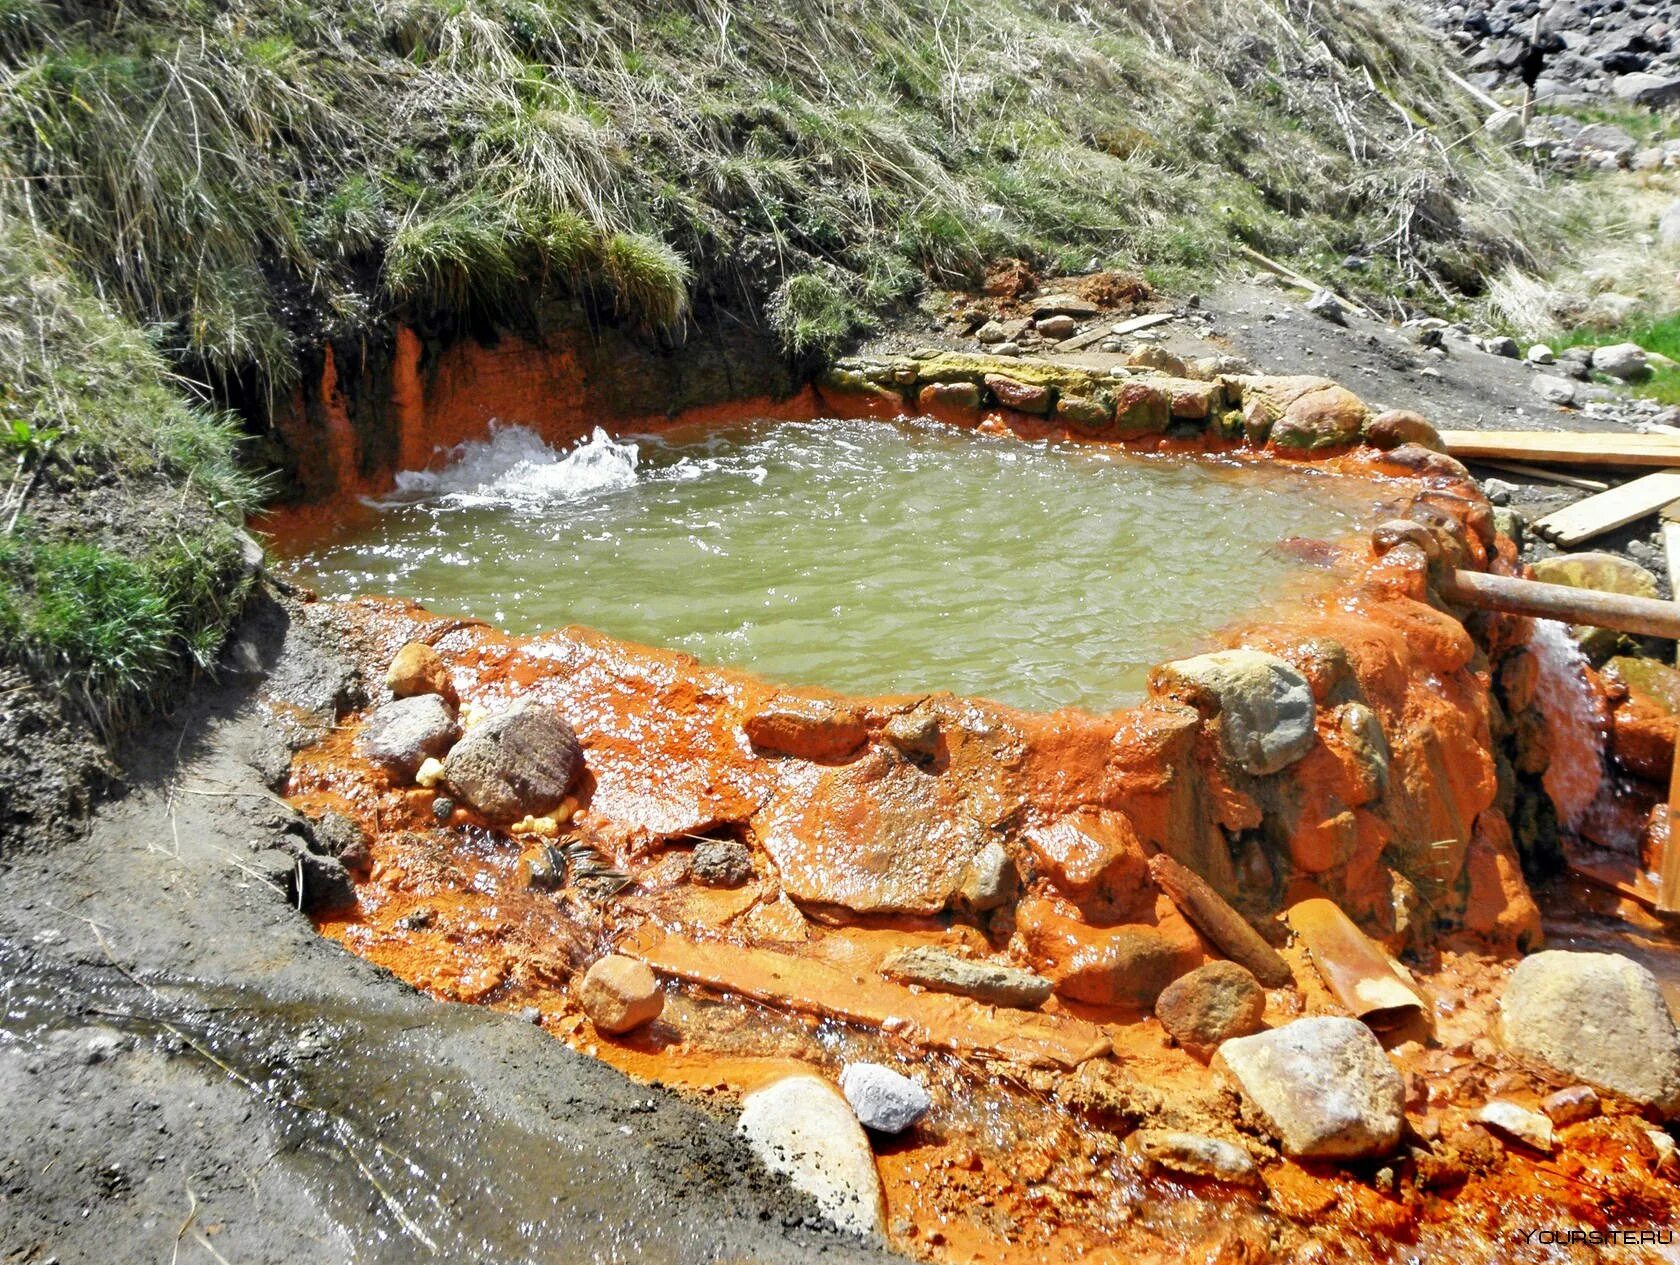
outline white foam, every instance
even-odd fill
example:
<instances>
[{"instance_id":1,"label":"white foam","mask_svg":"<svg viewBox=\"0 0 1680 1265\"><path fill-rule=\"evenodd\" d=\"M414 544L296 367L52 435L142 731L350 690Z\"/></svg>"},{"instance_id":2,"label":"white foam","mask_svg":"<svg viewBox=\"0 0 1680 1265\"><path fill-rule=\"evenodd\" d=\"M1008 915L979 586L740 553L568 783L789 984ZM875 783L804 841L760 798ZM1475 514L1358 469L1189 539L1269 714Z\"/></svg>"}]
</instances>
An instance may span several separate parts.
<instances>
[{"instance_id":1,"label":"white foam","mask_svg":"<svg viewBox=\"0 0 1680 1265\"><path fill-rule=\"evenodd\" d=\"M1556 621L1535 619L1527 645L1539 667L1534 700L1552 732L1551 759L1542 780L1566 830L1575 828L1598 794L1604 774L1604 754L1609 723L1600 700L1586 678L1587 660L1566 626Z\"/></svg>"},{"instance_id":2,"label":"white foam","mask_svg":"<svg viewBox=\"0 0 1680 1265\"><path fill-rule=\"evenodd\" d=\"M373 505L383 509L424 503L457 508L493 507L520 510L538 509L556 502L576 500L604 490L626 488L636 484L639 453L637 444L615 440L600 428L567 452L553 448L527 427L492 423L487 440L463 442L449 451L450 463L438 470L403 471L395 475L396 494Z\"/></svg>"}]
</instances>

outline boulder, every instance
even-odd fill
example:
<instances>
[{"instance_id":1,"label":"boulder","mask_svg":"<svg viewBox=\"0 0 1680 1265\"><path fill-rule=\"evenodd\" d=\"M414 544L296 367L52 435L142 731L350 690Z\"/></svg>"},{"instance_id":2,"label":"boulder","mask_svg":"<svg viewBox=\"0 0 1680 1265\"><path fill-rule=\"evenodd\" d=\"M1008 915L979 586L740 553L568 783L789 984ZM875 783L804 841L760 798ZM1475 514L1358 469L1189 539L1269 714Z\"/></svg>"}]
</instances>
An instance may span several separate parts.
<instances>
[{"instance_id":1,"label":"boulder","mask_svg":"<svg viewBox=\"0 0 1680 1265\"><path fill-rule=\"evenodd\" d=\"M983 380L1000 406L1020 412L1035 415L1044 415L1050 411L1052 396L1051 390L1047 386L1024 383L1002 375L987 374Z\"/></svg>"},{"instance_id":2,"label":"boulder","mask_svg":"<svg viewBox=\"0 0 1680 1265\"><path fill-rule=\"evenodd\" d=\"M1053 315L1036 320L1036 328L1039 334L1046 339L1059 342L1071 337L1077 330L1077 324L1074 318L1068 315Z\"/></svg>"},{"instance_id":3,"label":"boulder","mask_svg":"<svg viewBox=\"0 0 1680 1265\"><path fill-rule=\"evenodd\" d=\"M1276 447L1309 451L1351 444L1359 439L1367 417L1367 408L1358 397L1343 387L1333 385L1301 394L1288 404L1269 432L1269 441Z\"/></svg>"},{"instance_id":4,"label":"boulder","mask_svg":"<svg viewBox=\"0 0 1680 1265\"><path fill-rule=\"evenodd\" d=\"M1525 357L1528 363L1543 366L1555 363L1556 355L1551 347L1543 343L1535 343L1528 348Z\"/></svg>"},{"instance_id":5,"label":"boulder","mask_svg":"<svg viewBox=\"0 0 1680 1265\"><path fill-rule=\"evenodd\" d=\"M1635 343L1628 342L1597 347L1592 353L1591 366L1594 371L1625 381L1640 380L1649 373L1649 363L1644 349Z\"/></svg>"},{"instance_id":6,"label":"boulder","mask_svg":"<svg viewBox=\"0 0 1680 1265\"><path fill-rule=\"evenodd\" d=\"M965 996L993 1005L1029 1009L1039 1006L1052 995L1052 981L1029 971L997 963L964 959L931 946L900 951L883 962L883 970L890 977L934 991Z\"/></svg>"},{"instance_id":7,"label":"boulder","mask_svg":"<svg viewBox=\"0 0 1680 1265\"><path fill-rule=\"evenodd\" d=\"M1077 429L1086 430L1099 430L1111 426L1115 418L1113 401L1097 396L1063 394L1056 401L1054 412L1057 420Z\"/></svg>"},{"instance_id":8,"label":"boulder","mask_svg":"<svg viewBox=\"0 0 1680 1265\"><path fill-rule=\"evenodd\" d=\"M1533 578L1542 582L1640 597L1655 598L1659 593L1658 580L1653 573L1631 560L1614 554L1590 551L1557 555L1539 560L1532 565ZM1570 632L1590 656L1606 653L1620 641L1620 634L1588 625L1574 625Z\"/></svg>"},{"instance_id":9,"label":"boulder","mask_svg":"<svg viewBox=\"0 0 1680 1265\"><path fill-rule=\"evenodd\" d=\"M1266 1002L1265 991L1250 971L1231 961L1214 961L1196 969L1166 985L1155 1002L1155 1014L1170 1035L1182 1045L1194 1051L1210 1051L1229 1039L1251 1035L1261 1029Z\"/></svg>"},{"instance_id":10,"label":"boulder","mask_svg":"<svg viewBox=\"0 0 1680 1265\"><path fill-rule=\"evenodd\" d=\"M402 647L391 661L386 674L386 683L395 698L406 698L426 694L438 695L454 706L460 700L450 671L435 649L423 642L409 642Z\"/></svg>"},{"instance_id":11,"label":"boulder","mask_svg":"<svg viewBox=\"0 0 1680 1265\"><path fill-rule=\"evenodd\" d=\"M855 708L837 701L788 695L778 697L745 720L744 731L755 749L777 755L787 755L822 763L839 763L856 754L867 740L868 731L863 717Z\"/></svg>"},{"instance_id":12,"label":"boulder","mask_svg":"<svg viewBox=\"0 0 1680 1265\"><path fill-rule=\"evenodd\" d=\"M1091 1005L1148 1011L1171 982L1199 965L1202 957L1198 941L1181 921L1169 927L1135 923L1091 927L1036 904L1017 910L1020 929L1036 965L1053 979L1057 995Z\"/></svg>"},{"instance_id":13,"label":"boulder","mask_svg":"<svg viewBox=\"0 0 1680 1265\"><path fill-rule=\"evenodd\" d=\"M1305 303L1306 310L1316 316L1339 325L1346 325L1346 317L1343 305L1331 290L1319 288Z\"/></svg>"},{"instance_id":14,"label":"boulder","mask_svg":"<svg viewBox=\"0 0 1680 1265\"><path fill-rule=\"evenodd\" d=\"M477 724L449 752L445 760L445 779L454 795L493 822L505 823L547 814L561 804L583 766L582 749L571 726L552 707L527 702Z\"/></svg>"},{"instance_id":15,"label":"boulder","mask_svg":"<svg viewBox=\"0 0 1680 1265\"><path fill-rule=\"evenodd\" d=\"M883 1065L872 1063L851 1063L843 1068L839 1081L840 1090L864 1127L878 1133L895 1134L903 1132L927 1114L932 1106L932 1099L921 1084Z\"/></svg>"},{"instance_id":16,"label":"boulder","mask_svg":"<svg viewBox=\"0 0 1680 1265\"><path fill-rule=\"evenodd\" d=\"M1572 406L1576 400L1576 388L1569 379L1554 375L1538 374L1531 381L1531 389L1549 403L1562 407Z\"/></svg>"},{"instance_id":17,"label":"boulder","mask_svg":"<svg viewBox=\"0 0 1680 1265\"><path fill-rule=\"evenodd\" d=\"M1680 1035L1655 978L1648 969L1621 955L1550 950L1527 957L1512 974L1500 1002L1502 1031L1506 1047L1514 1054L1603 1091L1671 1116L1680 1111Z\"/></svg>"},{"instance_id":18,"label":"boulder","mask_svg":"<svg viewBox=\"0 0 1680 1265\"><path fill-rule=\"evenodd\" d=\"M1680 78L1660 75L1641 71L1617 75L1610 84L1612 94L1620 100L1653 108L1660 108L1680 102Z\"/></svg>"},{"instance_id":19,"label":"boulder","mask_svg":"<svg viewBox=\"0 0 1680 1265\"><path fill-rule=\"evenodd\" d=\"M1299 670L1276 656L1256 650L1234 648L1170 662L1155 669L1149 681L1152 695L1179 699L1219 716L1222 745L1229 756L1249 773L1262 776L1278 772L1306 754L1316 741L1316 710L1309 682Z\"/></svg>"},{"instance_id":20,"label":"boulder","mask_svg":"<svg viewBox=\"0 0 1680 1265\"><path fill-rule=\"evenodd\" d=\"M1151 1166L1186 1175L1242 1185L1256 1184L1260 1179L1254 1160L1244 1148L1232 1142L1191 1133L1164 1129L1140 1129L1131 1137L1130 1142Z\"/></svg>"},{"instance_id":21,"label":"boulder","mask_svg":"<svg viewBox=\"0 0 1680 1265\"><path fill-rule=\"evenodd\" d=\"M921 388L916 399L921 412L938 415L942 414L968 416L978 414L981 401L980 387L974 382L953 381L929 383Z\"/></svg>"},{"instance_id":22,"label":"boulder","mask_svg":"<svg viewBox=\"0 0 1680 1265\"><path fill-rule=\"evenodd\" d=\"M453 709L437 694L421 694L382 705L365 720L354 742L355 753L382 768L395 779L410 783L426 758L444 756L461 733Z\"/></svg>"},{"instance_id":23,"label":"boulder","mask_svg":"<svg viewBox=\"0 0 1680 1265\"><path fill-rule=\"evenodd\" d=\"M1280 1028L1227 1041L1218 1050L1213 1064L1236 1081L1243 1097L1279 1140L1285 1153L1294 1158L1343 1160L1389 1156L1398 1144L1404 1124L1405 1081L1367 1026L1351 1018L1327 1016L1299 1019Z\"/></svg>"},{"instance_id":24,"label":"boulder","mask_svg":"<svg viewBox=\"0 0 1680 1265\"><path fill-rule=\"evenodd\" d=\"M1189 370L1184 360L1163 348L1155 345L1146 345L1130 353L1127 358L1127 363L1131 366L1150 369L1178 378L1185 378L1189 376Z\"/></svg>"},{"instance_id":25,"label":"boulder","mask_svg":"<svg viewBox=\"0 0 1680 1265\"><path fill-rule=\"evenodd\" d=\"M1364 429L1364 439L1373 446L1386 451L1404 444L1418 444L1431 449L1442 450L1443 444L1436 428L1417 412L1401 409L1390 409L1379 414L1368 422Z\"/></svg>"},{"instance_id":26,"label":"boulder","mask_svg":"<svg viewBox=\"0 0 1680 1265\"><path fill-rule=\"evenodd\" d=\"M1489 353L1498 357L1514 359L1519 356L1519 349L1515 340L1507 336L1496 336L1486 339L1485 350Z\"/></svg>"},{"instance_id":27,"label":"boulder","mask_svg":"<svg viewBox=\"0 0 1680 1265\"><path fill-rule=\"evenodd\" d=\"M599 1031L611 1034L625 1033L652 1022L662 1012L663 996L654 973L644 962L618 954L608 954L592 964L583 977L579 999L584 1012Z\"/></svg>"},{"instance_id":28,"label":"boulder","mask_svg":"<svg viewBox=\"0 0 1680 1265\"><path fill-rule=\"evenodd\" d=\"M737 888L749 881L754 874L750 850L741 842L728 839L705 839L696 844L691 857L690 873L694 881L704 886L719 888Z\"/></svg>"},{"instance_id":29,"label":"boulder","mask_svg":"<svg viewBox=\"0 0 1680 1265\"><path fill-rule=\"evenodd\" d=\"M738 1128L766 1168L785 1175L794 1186L812 1197L823 1214L842 1230L864 1235L883 1232L886 1206L868 1138L845 1098L832 1086L816 1076L797 1073L745 1096Z\"/></svg>"},{"instance_id":30,"label":"boulder","mask_svg":"<svg viewBox=\"0 0 1680 1265\"><path fill-rule=\"evenodd\" d=\"M1008 333L1002 325L995 321L988 321L975 332L976 341L984 345L994 345L1008 341Z\"/></svg>"}]
</instances>

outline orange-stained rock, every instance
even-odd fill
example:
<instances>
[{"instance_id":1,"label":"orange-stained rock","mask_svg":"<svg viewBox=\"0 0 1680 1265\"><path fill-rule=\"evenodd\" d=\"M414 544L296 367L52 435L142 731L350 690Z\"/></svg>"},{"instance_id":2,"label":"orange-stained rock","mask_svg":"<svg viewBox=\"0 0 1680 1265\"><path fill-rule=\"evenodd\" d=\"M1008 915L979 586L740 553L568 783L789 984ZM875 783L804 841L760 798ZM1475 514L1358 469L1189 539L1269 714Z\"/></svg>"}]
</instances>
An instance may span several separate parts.
<instances>
[{"instance_id":1,"label":"orange-stained rock","mask_svg":"<svg viewBox=\"0 0 1680 1265\"><path fill-rule=\"evenodd\" d=\"M974 382L934 382L922 387L918 393L917 404L921 411L946 421L971 422L980 416L981 388Z\"/></svg>"},{"instance_id":2,"label":"orange-stained rock","mask_svg":"<svg viewBox=\"0 0 1680 1265\"><path fill-rule=\"evenodd\" d=\"M1002 375L988 373L984 378L985 384L1001 406L1020 412L1035 415L1044 415L1050 411L1052 395L1050 389L1043 385L1024 383Z\"/></svg>"},{"instance_id":3,"label":"orange-stained rock","mask_svg":"<svg viewBox=\"0 0 1680 1265\"><path fill-rule=\"evenodd\" d=\"M1404 444L1415 444L1429 449L1444 450L1440 436L1435 427L1419 414L1409 410L1393 409L1381 413L1367 423L1364 434L1367 441L1379 449L1388 450Z\"/></svg>"},{"instance_id":4,"label":"orange-stained rock","mask_svg":"<svg viewBox=\"0 0 1680 1265\"><path fill-rule=\"evenodd\" d=\"M1672 771L1677 728L1680 724L1680 671L1655 660L1622 656L1610 660L1605 669L1606 681L1627 692L1612 713L1612 751L1626 768L1640 776L1666 784Z\"/></svg>"},{"instance_id":5,"label":"orange-stained rock","mask_svg":"<svg viewBox=\"0 0 1680 1265\"><path fill-rule=\"evenodd\" d=\"M1500 813L1490 811L1480 817L1465 860L1470 888L1463 919L1465 927L1501 949L1527 951L1539 948L1543 940L1539 911L1525 884L1508 823Z\"/></svg>"},{"instance_id":6,"label":"orange-stained rock","mask_svg":"<svg viewBox=\"0 0 1680 1265\"><path fill-rule=\"evenodd\" d=\"M1069 899L1092 910L1098 917L1113 918L1132 912L1153 901L1154 892L1148 876L1147 857L1131 823L1120 813L1092 809L1065 816L1045 825L1028 828L1024 837L1039 868Z\"/></svg>"},{"instance_id":7,"label":"orange-stained rock","mask_svg":"<svg viewBox=\"0 0 1680 1265\"><path fill-rule=\"evenodd\" d=\"M663 996L653 971L643 962L618 954L610 954L595 961L584 975L578 998L585 1012L598 1030L612 1035L627 1032L653 1021L662 1012Z\"/></svg>"},{"instance_id":8,"label":"orange-stained rock","mask_svg":"<svg viewBox=\"0 0 1680 1265\"><path fill-rule=\"evenodd\" d=\"M409 642L404 645L393 658L387 671L386 683L396 698L404 698L422 694L436 694L452 704L458 703L458 696L452 676L446 664L432 647L422 642Z\"/></svg>"},{"instance_id":9,"label":"orange-stained rock","mask_svg":"<svg viewBox=\"0 0 1680 1265\"><path fill-rule=\"evenodd\" d=\"M863 717L857 709L838 700L790 695L779 695L748 718L743 727L754 747L771 754L788 755L823 763L838 763L854 756L867 740L868 732Z\"/></svg>"},{"instance_id":10,"label":"orange-stained rock","mask_svg":"<svg viewBox=\"0 0 1680 1265\"><path fill-rule=\"evenodd\" d=\"M1277 447L1305 451L1343 446L1358 441L1367 413L1364 403L1350 391L1337 385L1329 385L1301 393L1284 407L1282 416L1273 423L1268 442Z\"/></svg>"},{"instance_id":11,"label":"orange-stained rock","mask_svg":"<svg viewBox=\"0 0 1680 1265\"><path fill-rule=\"evenodd\" d=\"M1167 985L1205 960L1200 941L1166 901L1167 914L1154 924L1135 923L1090 927L1050 900L1028 898L1017 907L1017 923L1035 967L1054 982L1057 995L1091 1005L1147 1011Z\"/></svg>"}]
</instances>

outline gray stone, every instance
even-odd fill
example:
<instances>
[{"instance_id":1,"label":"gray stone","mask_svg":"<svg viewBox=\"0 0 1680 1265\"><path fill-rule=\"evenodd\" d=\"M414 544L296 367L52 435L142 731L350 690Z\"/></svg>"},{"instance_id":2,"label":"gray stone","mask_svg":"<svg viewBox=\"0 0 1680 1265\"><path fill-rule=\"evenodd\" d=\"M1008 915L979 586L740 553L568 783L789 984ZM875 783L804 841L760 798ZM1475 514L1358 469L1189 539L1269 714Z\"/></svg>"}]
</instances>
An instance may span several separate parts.
<instances>
[{"instance_id":1,"label":"gray stone","mask_svg":"<svg viewBox=\"0 0 1680 1265\"><path fill-rule=\"evenodd\" d=\"M1560 406L1568 406L1574 404L1576 397L1576 388L1569 379L1553 375L1539 374L1532 379L1531 386L1534 391L1549 403Z\"/></svg>"},{"instance_id":2,"label":"gray stone","mask_svg":"<svg viewBox=\"0 0 1680 1265\"><path fill-rule=\"evenodd\" d=\"M1515 1103L1504 1100L1494 1100L1485 1104L1476 1115L1476 1120L1500 1134L1537 1150L1548 1153L1553 1151L1555 1144L1553 1124L1545 1115L1526 1109Z\"/></svg>"},{"instance_id":3,"label":"gray stone","mask_svg":"<svg viewBox=\"0 0 1680 1265\"><path fill-rule=\"evenodd\" d=\"M1404 1081L1368 1027L1354 1019L1328 1016L1300 1019L1276 1029L1227 1041L1219 1049L1213 1062L1235 1080L1246 1102L1257 1111L1289 1156L1296 1158L1347 1159L1387 1156L1396 1148L1404 1125Z\"/></svg>"},{"instance_id":4,"label":"gray stone","mask_svg":"<svg viewBox=\"0 0 1680 1265\"><path fill-rule=\"evenodd\" d=\"M901 951L882 964L885 972L893 978L935 991L970 997L994 1005L1030 1009L1041 1005L1052 993L1051 981L1030 971L990 962L968 960L935 948L926 947Z\"/></svg>"},{"instance_id":5,"label":"gray stone","mask_svg":"<svg viewBox=\"0 0 1680 1265\"><path fill-rule=\"evenodd\" d=\"M1484 125L1484 134L1496 144L1515 144L1523 139L1525 132L1521 113L1515 110L1506 109L1497 111L1488 118Z\"/></svg>"},{"instance_id":6,"label":"gray stone","mask_svg":"<svg viewBox=\"0 0 1680 1265\"><path fill-rule=\"evenodd\" d=\"M1670 77L1644 72L1636 72L1616 76L1611 83L1611 93L1620 100L1655 108L1670 105L1680 100L1680 78Z\"/></svg>"},{"instance_id":7,"label":"gray stone","mask_svg":"<svg viewBox=\"0 0 1680 1265\"><path fill-rule=\"evenodd\" d=\"M737 888L749 881L754 874L750 850L742 842L726 839L706 839L696 844L691 857L690 873L694 880L704 886L719 888Z\"/></svg>"},{"instance_id":8,"label":"gray stone","mask_svg":"<svg viewBox=\"0 0 1680 1265\"><path fill-rule=\"evenodd\" d=\"M1529 956L1513 972L1500 1003L1504 1042L1512 1053L1606 1092L1671 1115L1680 1112L1680 1035L1654 976L1643 966L1618 954L1547 951Z\"/></svg>"},{"instance_id":9,"label":"gray stone","mask_svg":"<svg viewBox=\"0 0 1680 1265\"><path fill-rule=\"evenodd\" d=\"M1186 702L1214 707L1219 714L1222 741L1228 755L1250 773L1260 775L1274 774L1305 755L1314 745L1316 710L1309 683L1301 672L1275 655L1248 649L1231 649L1171 662L1158 667L1150 680L1152 693L1184 696Z\"/></svg>"},{"instance_id":10,"label":"gray stone","mask_svg":"<svg viewBox=\"0 0 1680 1265\"><path fill-rule=\"evenodd\" d=\"M1232 1142L1191 1133L1164 1129L1142 1129L1132 1136L1131 1142L1151 1165L1191 1176L1202 1177L1234 1184L1249 1185L1258 1182L1259 1174L1253 1159L1244 1148Z\"/></svg>"},{"instance_id":11,"label":"gray stone","mask_svg":"<svg viewBox=\"0 0 1680 1265\"><path fill-rule=\"evenodd\" d=\"M1591 365L1593 370L1626 381L1632 381L1643 377L1650 371L1645 351L1638 344L1629 342L1598 347L1593 351Z\"/></svg>"},{"instance_id":12,"label":"gray stone","mask_svg":"<svg viewBox=\"0 0 1680 1265\"><path fill-rule=\"evenodd\" d=\"M1496 336L1485 339L1484 348L1490 354L1504 358L1517 358L1519 354L1519 348L1514 339L1506 336Z\"/></svg>"},{"instance_id":13,"label":"gray stone","mask_svg":"<svg viewBox=\"0 0 1680 1265\"><path fill-rule=\"evenodd\" d=\"M977 853L964 875L957 891L957 902L966 909L976 912L983 912L998 908L1007 903L1015 893L1017 882L1017 871L1008 853L998 841L993 840Z\"/></svg>"},{"instance_id":14,"label":"gray stone","mask_svg":"<svg viewBox=\"0 0 1680 1265\"><path fill-rule=\"evenodd\" d=\"M1535 343L1528 348L1525 359L1530 363L1537 365L1550 365L1555 362L1556 356L1552 348L1544 343Z\"/></svg>"},{"instance_id":15,"label":"gray stone","mask_svg":"<svg viewBox=\"0 0 1680 1265\"><path fill-rule=\"evenodd\" d=\"M926 1115L932 1106L931 1097L921 1084L883 1065L872 1063L851 1063L844 1067L839 1079L840 1089L861 1123L868 1129L885 1134L900 1134Z\"/></svg>"},{"instance_id":16,"label":"gray stone","mask_svg":"<svg viewBox=\"0 0 1680 1265\"><path fill-rule=\"evenodd\" d=\"M382 705L365 720L354 742L356 753L384 769L395 778L410 783L425 758L443 756L461 733L453 711L441 697L428 694L398 700Z\"/></svg>"},{"instance_id":17,"label":"gray stone","mask_svg":"<svg viewBox=\"0 0 1680 1265\"><path fill-rule=\"evenodd\" d=\"M738 1129L766 1167L787 1177L795 1187L811 1196L825 1216L841 1229L862 1235L882 1233L885 1220L884 1198L868 1138L845 1098L831 1085L816 1076L801 1074L781 1079L744 1097Z\"/></svg>"},{"instance_id":18,"label":"gray stone","mask_svg":"<svg viewBox=\"0 0 1680 1265\"><path fill-rule=\"evenodd\" d=\"M1054 315L1039 319L1036 324L1037 332L1045 338L1054 341L1062 341L1072 336L1077 331L1077 324L1071 315Z\"/></svg>"},{"instance_id":19,"label":"gray stone","mask_svg":"<svg viewBox=\"0 0 1680 1265\"><path fill-rule=\"evenodd\" d=\"M1266 1001L1265 991L1250 971L1234 962L1214 961L1192 971L1168 984L1155 1001L1155 1015L1166 1029L1179 1043L1193 1050L1210 1050L1231 1039L1253 1034L1261 1029Z\"/></svg>"},{"instance_id":20,"label":"gray stone","mask_svg":"<svg viewBox=\"0 0 1680 1265\"><path fill-rule=\"evenodd\" d=\"M336 859L347 869L354 872L365 872L371 863L369 844L365 831L355 820L341 813L328 811L309 826L312 849L322 855Z\"/></svg>"},{"instance_id":21,"label":"gray stone","mask_svg":"<svg viewBox=\"0 0 1680 1265\"><path fill-rule=\"evenodd\" d=\"M1096 304L1070 293L1058 292L1036 299L1032 306L1032 314L1042 322L1043 318L1062 316L1083 319L1094 317L1100 311Z\"/></svg>"},{"instance_id":22,"label":"gray stone","mask_svg":"<svg viewBox=\"0 0 1680 1265\"><path fill-rule=\"evenodd\" d=\"M541 816L561 804L583 764L581 747L570 725L551 707L526 702L475 725L450 751L444 762L445 779L455 796L494 822L507 823L528 815Z\"/></svg>"},{"instance_id":23,"label":"gray stone","mask_svg":"<svg viewBox=\"0 0 1680 1265\"><path fill-rule=\"evenodd\" d=\"M1023 353L1019 344L1013 341L1007 341L994 345L991 349L993 355L1001 357L1018 357Z\"/></svg>"},{"instance_id":24,"label":"gray stone","mask_svg":"<svg viewBox=\"0 0 1680 1265\"><path fill-rule=\"evenodd\" d=\"M988 321L975 332L976 341L984 345L993 345L1005 342L1008 338L1007 332L1002 325L995 321Z\"/></svg>"},{"instance_id":25,"label":"gray stone","mask_svg":"<svg viewBox=\"0 0 1680 1265\"><path fill-rule=\"evenodd\" d=\"M1320 289L1307 300L1304 306L1309 313L1339 325L1346 325L1345 308L1333 293L1327 289Z\"/></svg>"}]
</instances>

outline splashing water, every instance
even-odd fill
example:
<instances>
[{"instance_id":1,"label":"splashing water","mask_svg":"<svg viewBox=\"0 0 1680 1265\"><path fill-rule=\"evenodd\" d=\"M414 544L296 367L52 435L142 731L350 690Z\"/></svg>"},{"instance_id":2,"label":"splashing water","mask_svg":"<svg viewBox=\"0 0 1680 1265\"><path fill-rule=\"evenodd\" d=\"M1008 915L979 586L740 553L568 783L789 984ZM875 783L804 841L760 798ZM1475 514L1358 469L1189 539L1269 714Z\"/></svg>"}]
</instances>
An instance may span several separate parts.
<instances>
[{"instance_id":1,"label":"splashing water","mask_svg":"<svg viewBox=\"0 0 1680 1265\"><path fill-rule=\"evenodd\" d=\"M1608 722L1602 699L1591 686L1586 676L1587 660L1566 626L1554 620L1534 620L1527 646L1539 665L1534 704L1546 719L1551 739L1551 755L1542 782L1556 809L1561 825L1574 830L1597 796L1603 779Z\"/></svg>"},{"instance_id":2,"label":"splashing water","mask_svg":"<svg viewBox=\"0 0 1680 1265\"><path fill-rule=\"evenodd\" d=\"M492 424L488 440L466 442L449 451L450 464L439 470L406 471L397 474L395 495L367 503L378 509L394 509L423 502L459 508L494 508L534 510L602 491L632 487L636 483L639 452L637 444L616 441L598 426L590 437L565 454L557 453L528 427Z\"/></svg>"}]
</instances>

